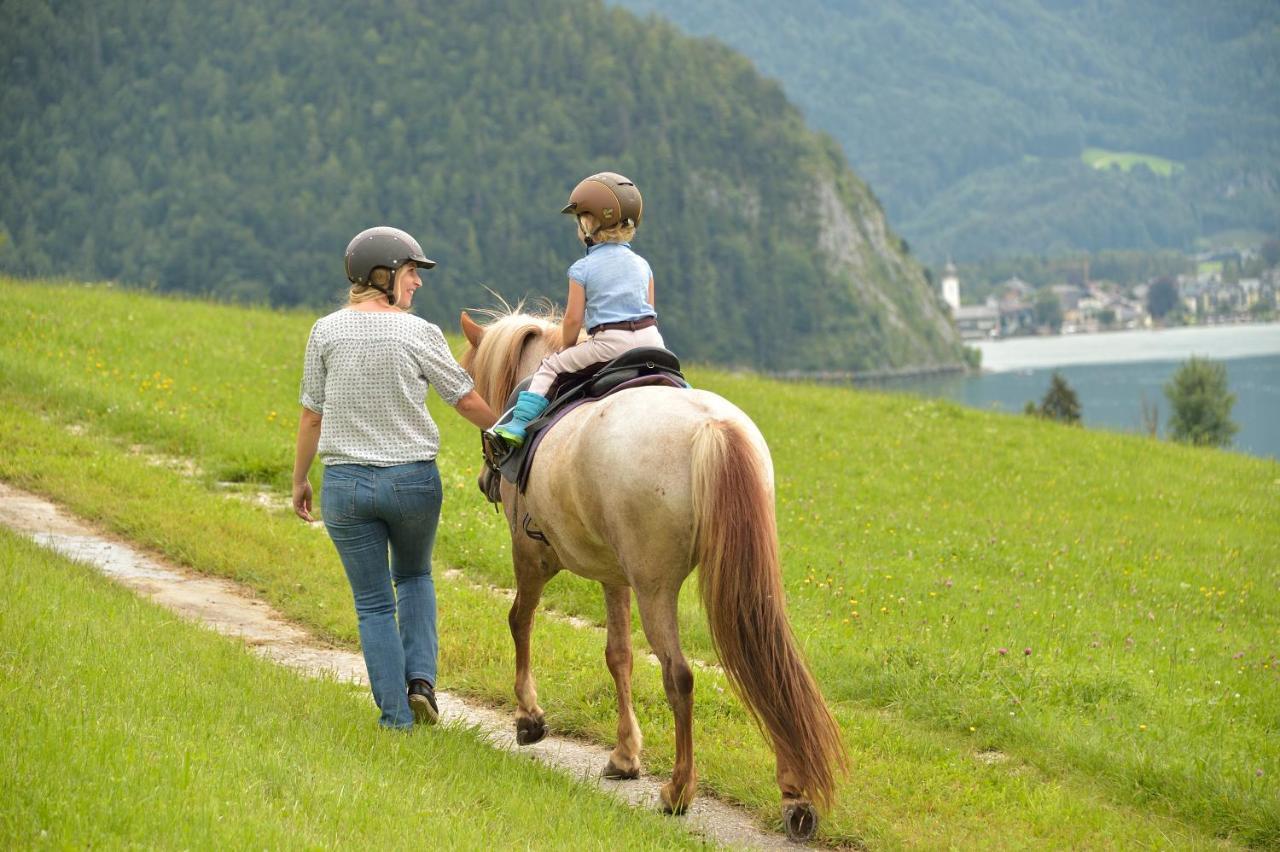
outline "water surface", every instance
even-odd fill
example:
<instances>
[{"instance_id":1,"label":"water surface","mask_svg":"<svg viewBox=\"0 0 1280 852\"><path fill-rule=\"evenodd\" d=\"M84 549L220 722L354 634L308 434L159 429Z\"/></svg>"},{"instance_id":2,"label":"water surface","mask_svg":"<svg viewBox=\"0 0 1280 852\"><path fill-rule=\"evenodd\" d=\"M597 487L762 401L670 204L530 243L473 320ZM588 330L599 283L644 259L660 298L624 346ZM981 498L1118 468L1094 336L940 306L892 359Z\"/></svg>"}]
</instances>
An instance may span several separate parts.
<instances>
[{"instance_id":1,"label":"water surface","mask_svg":"<svg viewBox=\"0 0 1280 852\"><path fill-rule=\"evenodd\" d=\"M1144 405L1157 409L1160 436L1167 435L1170 407L1163 389L1179 366L1192 355L1222 361L1227 370L1228 386L1237 398L1231 417L1241 427L1230 449L1280 460L1280 324L1220 326L1015 339L982 343L984 371L981 375L883 381L876 387L954 400L973 407L1020 413L1028 401L1039 402L1047 390L1053 371L1060 371L1080 399L1085 426L1138 433L1145 432Z\"/></svg>"}]
</instances>

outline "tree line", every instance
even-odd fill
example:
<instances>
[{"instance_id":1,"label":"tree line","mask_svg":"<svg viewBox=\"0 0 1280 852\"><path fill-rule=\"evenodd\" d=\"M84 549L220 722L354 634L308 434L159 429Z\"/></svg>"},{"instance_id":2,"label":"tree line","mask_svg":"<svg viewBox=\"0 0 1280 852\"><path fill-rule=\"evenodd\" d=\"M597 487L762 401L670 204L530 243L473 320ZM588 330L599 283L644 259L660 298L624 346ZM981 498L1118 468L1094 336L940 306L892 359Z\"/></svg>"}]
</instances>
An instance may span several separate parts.
<instances>
[{"instance_id":1,"label":"tree line","mask_svg":"<svg viewBox=\"0 0 1280 852\"><path fill-rule=\"evenodd\" d=\"M960 362L960 343L941 315L920 267L884 227L880 208L830 139L810 131L779 88L733 51L683 37L671 26L586 0L380 0L354 5L333 0L260 6L224 0L147 5L118 0L18 0L7 5L0 43L6 73L0 99L0 269L23 275L110 279L174 291L278 305L332 305L343 293L342 250L353 233L376 223L394 224L413 232L439 263L416 298L419 312L451 327L459 309L526 297L564 300L566 269L581 250L560 208L577 180L603 168L635 178L647 202L636 247L655 267L660 318L668 341L684 357L773 369L859 369ZM822 213L821 186L841 212Z\"/></svg>"},{"instance_id":2,"label":"tree line","mask_svg":"<svg viewBox=\"0 0 1280 852\"><path fill-rule=\"evenodd\" d=\"M909 3L834 3L827 0L794 0L786 5L760 0L615 0L628 8L662 14L693 33L718 37L753 58L765 73L777 77L815 125L835 135L920 255L931 262L977 260L994 256L1127 249L1189 248L1194 239L1237 228L1275 232L1280 225L1280 51L1274 50L1280 7L1268 0L1207 4L1193 0L1138 0L1124 4L1070 3L1053 0L915 0ZM1087 147L1144 154L1175 161L1171 174L1158 174L1145 165L1097 170L1081 160Z\"/></svg>"}]
</instances>

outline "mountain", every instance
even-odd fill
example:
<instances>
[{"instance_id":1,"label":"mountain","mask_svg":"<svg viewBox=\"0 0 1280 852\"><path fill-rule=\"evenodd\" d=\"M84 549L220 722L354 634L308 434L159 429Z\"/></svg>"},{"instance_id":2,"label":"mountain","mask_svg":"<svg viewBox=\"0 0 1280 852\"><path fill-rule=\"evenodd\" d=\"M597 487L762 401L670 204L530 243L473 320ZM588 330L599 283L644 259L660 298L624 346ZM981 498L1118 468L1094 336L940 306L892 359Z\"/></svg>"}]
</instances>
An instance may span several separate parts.
<instances>
[{"instance_id":1,"label":"mountain","mask_svg":"<svg viewBox=\"0 0 1280 852\"><path fill-rule=\"evenodd\" d=\"M414 301L419 313L452 328L459 308L494 304L485 287L511 300L531 295L563 301L567 268L581 251L560 208L575 182L594 171L613 168L634 178L646 197L646 215L635 246L655 267L658 310L669 345L686 358L776 370L859 370L960 364L962 348L920 266L887 226L881 208L831 139L810 131L778 86L728 48L681 35L673 26L586 0L456 2L420 0L247 4L224 0L143 4L119 0L11 0L3 5L0 53L6 71L0 95L0 269L25 275L70 275L278 305L331 305L344 293L341 253L352 234L372 224L393 223L416 234L439 265Z\"/></svg>"},{"instance_id":2,"label":"mountain","mask_svg":"<svg viewBox=\"0 0 1280 852\"><path fill-rule=\"evenodd\" d=\"M764 73L777 78L813 124L832 133L883 202L894 224L929 261L1114 249L1189 248L1197 240L1231 228L1280 232L1280 5L1268 0L1100 2L1096 0L911 0L879 4L860 0L700 0L614 0L630 10L661 14L692 34L715 37L747 54Z\"/></svg>"}]
</instances>

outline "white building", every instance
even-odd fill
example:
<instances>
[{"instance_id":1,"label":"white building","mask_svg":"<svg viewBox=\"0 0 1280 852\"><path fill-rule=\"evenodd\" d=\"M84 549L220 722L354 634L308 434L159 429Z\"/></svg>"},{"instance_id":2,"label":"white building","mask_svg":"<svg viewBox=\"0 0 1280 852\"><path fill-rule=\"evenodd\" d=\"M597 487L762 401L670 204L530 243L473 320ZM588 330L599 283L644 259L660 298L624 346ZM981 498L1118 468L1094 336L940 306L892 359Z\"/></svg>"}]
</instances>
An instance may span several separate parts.
<instances>
[{"instance_id":1,"label":"white building","mask_svg":"<svg viewBox=\"0 0 1280 852\"><path fill-rule=\"evenodd\" d=\"M958 271L952 260L948 259L940 284L942 300L950 307L953 317L959 311L961 303L960 298Z\"/></svg>"}]
</instances>

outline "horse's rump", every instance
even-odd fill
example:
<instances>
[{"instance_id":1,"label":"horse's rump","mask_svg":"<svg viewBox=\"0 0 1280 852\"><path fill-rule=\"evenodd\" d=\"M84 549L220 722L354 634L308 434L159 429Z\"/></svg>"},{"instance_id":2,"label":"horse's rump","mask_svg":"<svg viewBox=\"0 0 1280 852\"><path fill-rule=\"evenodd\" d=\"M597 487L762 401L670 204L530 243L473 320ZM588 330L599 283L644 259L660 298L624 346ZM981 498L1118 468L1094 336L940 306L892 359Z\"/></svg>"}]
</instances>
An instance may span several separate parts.
<instances>
[{"instance_id":1,"label":"horse's rump","mask_svg":"<svg viewBox=\"0 0 1280 852\"><path fill-rule=\"evenodd\" d=\"M642 583L648 570L668 572L674 563L683 567L682 578L693 566L692 450L699 427L710 421L734 422L755 436L767 470L772 473L763 439L744 413L720 397L707 391L662 387L633 388L569 412L544 439L535 459L526 496L529 513L551 539L570 571L596 577L601 568L588 562L611 561L616 565L607 572L616 581L626 575Z\"/></svg>"}]
</instances>

